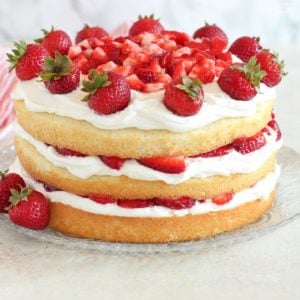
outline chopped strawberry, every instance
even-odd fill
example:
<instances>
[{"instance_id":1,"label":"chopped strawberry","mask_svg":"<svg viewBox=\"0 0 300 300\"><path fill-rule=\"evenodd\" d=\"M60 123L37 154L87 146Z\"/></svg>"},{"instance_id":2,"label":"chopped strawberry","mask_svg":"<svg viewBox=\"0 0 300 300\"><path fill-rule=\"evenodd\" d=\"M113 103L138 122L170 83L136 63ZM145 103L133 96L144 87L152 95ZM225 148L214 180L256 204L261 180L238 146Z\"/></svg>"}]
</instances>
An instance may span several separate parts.
<instances>
[{"instance_id":1,"label":"chopped strawberry","mask_svg":"<svg viewBox=\"0 0 300 300\"><path fill-rule=\"evenodd\" d=\"M99 63L98 65L106 63L108 61L108 57L105 51L100 47L96 47L92 52L90 59L94 59L93 60L98 62Z\"/></svg>"},{"instance_id":2,"label":"chopped strawberry","mask_svg":"<svg viewBox=\"0 0 300 300\"><path fill-rule=\"evenodd\" d=\"M88 59L87 58L84 54L85 53L80 53L78 57L73 61L74 65L78 67L77 68L84 74L86 74L88 73L90 68L89 67Z\"/></svg>"},{"instance_id":3,"label":"chopped strawberry","mask_svg":"<svg viewBox=\"0 0 300 300\"><path fill-rule=\"evenodd\" d=\"M171 79L170 75L163 73L159 73L161 74L156 74L156 78L157 82L163 83L165 86L172 81L172 77Z\"/></svg>"},{"instance_id":4,"label":"chopped strawberry","mask_svg":"<svg viewBox=\"0 0 300 300\"><path fill-rule=\"evenodd\" d=\"M126 77L132 74L133 73L134 67L132 66L119 66L115 68L114 67L113 71L118 74L123 76Z\"/></svg>"},{"instance_id":5,"label":"chopped strawberry","mask_svg":"<svg viewBox=\"0 0 300 300\"><path fill-rule=\"evenodd\" d=\"M173 81L175 84L180 83L182 82L182 78L185 76L186 76L185 66L183 61L178 61L168 66L166 70L168 74L172 77Z\"/></svg>"},{"instance_id":6,"label":"chopped strawberry","mask_svg":"<svg viewBox=\"0 0 300 300\"><path fill-rule=\"evenodd\" d=\"M154 205L153 201L150 199L142 200L144 199L135 199L129 200L123 199L125 200L118 200L117 203L120 206L124 208L129 208L133 209L138 208L144 208L149 207Z\"/></svg>"},{"instance_id":7,"label":"chopped strawberry","mask_svg":"<svg viewBox=\"0 0 300 300\"><path fill-rule=\"evenodd\" d=\"M192 49L188 47L183 47L181 48L180 48L177 50L173 52L173 56L174 58L179 57L180 57L185 54L190 55L192 53Z\"/></svg>"},{"instance_id":8,"label":"chopped strawberry","mask_svg":"<svg viewBox=\"0 0 300 300\"><path fill-rule=\"evenodd\" d=\"M156 75L156 73L150 69L140 68L136 70L135 73L139 79L140 79L145 83L152 83L156 81L157 80Z\"/></svg>"},{"instance_id":9,"label":"chopped strawberry","mask_svg":"<svg viewBox=\"0 0 300 300\"><path fill-rule=\"evenodd\" d=\"M168 39L173 40L179 45L185 45L190 39L190 38L186 33L182 32L174 31L170 31L164 30L162 33L163 36Z\"/></svg>"},{"instance_id":10,"label":"chopped strawberry","mask_svg":"<svg viewBox=\"0 0 300 300\"><path fill-rule=\"evenodd\" d=\"M171 173L175 174L184 172L186 167L185 162L183 157L153 157L149 158L142 158L138 160L139 163L150 168L166 173Z\"/></svg>"},{"instance_id":11,"label":"chopped strawberry","mask_svg":"<svg viewBox=\"0 0 300 300\"><path fill-rule=\"evenodd\" d=\"M101 161L111 168L113 169L120 170L120 169L123 165L125 161L126 160L118 157L112 156L111 157L105 156L100 156Z\"/></svg>"},{"instance_id":12,"label":"chopped strawberry","mask_svg":"<svg viewBox=\"0 0 300 300\"><path fill-rule=\"evenodd\" d=\"M133 53L137 53L142 51L142 48L137 44L127 39L122 45L121 48L122 53L125 54Z\"/></svg>"},{"instance_id":13,"label":"chopped strawberry","mask_svg":"<svg viewBox=\"0 0 300 300\"><path fill-rule=\"evenodd\" d=\"M93 49L97 46L93 47L92 47L89 41L90 40L84 40L82 41L78 44L76 46L81 48L81 50L85 50L91 48Z\"/></svg>"},{"instance_id":14,"label":"chopped strawberry","mask_svg":"<svg viewBox=\"0 0 300 300\"><path fill-rule=\"evenodd\" d=\"M194 158L199 157L207 158L212 157L216 157L223 156L229 154L232 150L233 149L231 144L229 144L224 146L223 146L208 152L192 156L190 157Z\"/></svg>"},{"instance_id":15,"label":"chopped strawberry","mask_svg":"<svg viewBox=\"0 0 300 300\"><path fill-rule=\"evenodd\" d=\"M140 91L144 89L145 83L138 78L136 74L132 74L132 75L126 77L126 80L130 87L132 89Z\"/></svg>"},{"instance_id":16,"label":"chopped strawberry","mask_svg":"<svg viewBox=\"0 0 300 300\"><path fill-rule=\"evenodd\" d=\"M71 156L82 157L86 157L86 155L77 151L72 150L67 148L61 148L55 147L55 150L60 154L64 156Z\"/></svg>"},{"instance_id":17,"label":"chopped strawberry","mask_svg":"<svg viewBox=\"0 0 300 300\"><path fill-rule=\"evenodd\" d=\"M68 56L73 60L74 59L77 57L78 57L78 56L82 51L81 47L78 45L74 46L73 46L69 48Z\"/></svg>"},{"instance_id":18,"label":"chopped strawberry","mask_svg":"<svg viewBox=\"0 0 300 300\"><path fill-rule=\"evenodd\" d=\"M112 44L107 44L102 46L102 48L105 52L109 60L110 60L117 64L121 64L122 62L120 58L121 54L121 48L117 47L115 44L111 43Z\"/></svg>"},{"instance_id":19,"label":"chopped strawberry","mask_svg":"<svg viewBox=\"0 0 300 300\"><path fill-rule=\"evenodd\" d=\"M242 154L246 154L257 150L263 147L266 143L266 139L263 133L264 132L260 132L255 135L251 137L247 138L246 137L236 138L238 139L234 140L233 145L234 149Z\"/></svg>"},{"instance_id":20,"label":"chopped strawberry","mask_svg":"<svg viewBox=\"0 0 300 300\"><path fill-rule=\"evenodd\" d=\"M114 62L110 61L104 64L102 64L97 67L97 71L100 73L104 72L113 71L117 66Z\"/></svg>"},{"instance_id":21,"label":"chopped strawberry","mask_svg":"<svg viewBox=\"0 0 300 300\"><path fill-rule=\"evenodd\" d=\"M214 67L214 65L212 61L209 65L202 65L198 63L195 64L192 68L189 74L188 74L190 78L197 78L204 84L212 82L215 76ZM208 63L211 60L207 60Z\"/></svg>"},{"instance_id":22,"label":"chopped strawberry","mask_svg":"<svg viewBox=\"0 0 300 300\"><path fill-rule=\"evenodd\" d=\"M281 131L278 124L275 120L271 120L270 122L269 120L268 126L272 128L277 134L277 136L276 141L280 140L281 136Z\"/></svg>"},{"instance_id":23,"label":"chopped strawberry","mask_svg":"<svg viewBox=\"0 0 300 300\"><path fill-rule=\"evenodd\" d=\"M164 89L165 85L164 83L158 82L156 83L145 83L145 84L142 89L142 92L149 93L158 91Z\"/></svg>"},{"instance_id":24,"label":"chopped strawberry","mask_svg":"<svg viewBox=\"0 0 300 300\"><path fill-rule=\"evenodd\" d=\"M188 47L192 49L196 49L203 52L208 52L210 50L209 45L210 44L205 43L202 41L190 41L185 45Z\"/></svg>"},{"instance_id":25,"label":"chopped strawberry","mask_svg":"<svg viewBox=\"0 0 300 300\"><path fill-rule=\"evenodd\" d=\"M162 68L165 68L171 63L172 59L172 53L170 52L165 52L161 57L160 55L159 62Z\"/></svg>"},{"instance_id":26,"label":"chopped strawberry","mask_svg":"<svg viewBox=\"0 0 300 300\"><path fill-rule=\"evenodd\" d=\"M174 199L170 198L159 198L155 199L155 204L161 206L177 210L190 208L194 206L196 201L193 199L189 197L181 197L179 198Z\"/></svg>"},{"instance_id":27,"label":"chopped strawberry","mask_svg":"<svg viewBox=\"0 0 300 300\"><path fill-rule=\"evenodd\" d=\"M151 54L149 55L156 56L160 56L164 54L165 52L165 50L164 50L156 44L150 44L146 46L143 49L144 53Z\"/></svg>"},{"instance_id":28,"label":"chopped strawberry","mask_svg":"<svg viewBox=\"0 0 300 300\"><path fill-rule=\"evenodd\" d=\"M165 50L166 51L170 52L174 50L178 47L175 41L171 40L159 40L161 41L157 41L157 43L160 47L161 48Z\"/></svg>"},{"instance_id":29,"label":"chopped strawberry","mask_svg":"<svg viewBox=\"0 0 300 300\"><path fill-rule=\"evenodd\" d=\"M78 44L81 45L85 47L86 47L86 44L88 44L87 48L90 48L95 49L96 47L100 47L104 46L104 43L102 39L94 38L89 38L88 40L84 40Z\"/></svg>"},{"instance_id":30,"label":"chopped strawberry","mask_svg":"<svg viewBox=\"0 0 300 300\"><path fill-rule=\"evenodd\" d=\"M97 203L102 204L111 204L116 202L116 201L112 196L106 195L91 195L90 194L89 199L92 200Z\"/></svg>"},{"instance_id":31,"label":"chopped strawberry","mask_svg":"<svg viewBox=\"0 0 300 300\"><path fill-rule=\"evenodd\" d=\"M212 198L212 202L218 205L223 205L227 203L231 200L232 200L233 196L233 193L231 192L226 192L228 193L224 193Z\"/></svg>"}]
</instances>

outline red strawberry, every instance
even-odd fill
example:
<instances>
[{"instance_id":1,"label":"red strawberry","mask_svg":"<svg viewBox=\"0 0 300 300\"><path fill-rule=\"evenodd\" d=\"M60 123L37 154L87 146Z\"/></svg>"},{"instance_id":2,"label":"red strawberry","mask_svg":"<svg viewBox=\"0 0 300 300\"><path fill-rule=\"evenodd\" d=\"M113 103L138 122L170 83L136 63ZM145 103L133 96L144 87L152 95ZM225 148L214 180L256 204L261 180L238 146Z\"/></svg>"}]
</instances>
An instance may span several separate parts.
<instances>
[{"instance_id":1,"label":"red strawberry","mask_svg":"<svg viewBox=\"0 0 300 300\"><path fill-rule=\"evenodd\" d=\"M196 78L196 77L204 84L206 84L212 82L215 77L214 68L214 62L210 60L207 59L207 63L206 64L202 64L198 63L194 64L189 74L188 74L190 78Z\"/></svg>"},{"instance_id":2,"label":"red strawberry","mask_svg":"<svg viewBox=\"0 0 300 300\"><path fill-rule=\"evenodd\" d=\"M171 209L175 209L177 210L190 208L194 206L195 202L195 200L189 197L182 197L175 199L161 198L155 199L155 204L157 205L166 207Z\"/></svg>"},{"instance_id":3,"label":"red strawberry","mask_svg":"<svg viewBox=\"0 0 300 300\"><path fill-rule=\"evenodd\" d=\"M247 138L246 137L236 138L238 139L234 140L233 145L234 149L242 154L246 154L257 150L263 147L266 143L266 139L263 133L264 132L260 132L255 135L251 137Z\"/></svg>"},{"instance_id":4,"label":"red strawberry","mask_svg":"<svg viewBox=\"0 0 300 300\"><path fill-rule=\"evenodd\" d=\"M90 199L97 203L102 204L111 204L116 202L116 200L112 197L108 195L90 195L89 198Z\"/></svg>"},{"instance_id":5,"label":"red strawberry","mask_svg":"<svg viewBox=\"0 0 300 300\"><path fill-rule=\"evenodd\" d=\"M176 174L184 172L186 168L184 158L182 157L151 157L149 158L142 158L138 160L138 162L145 166L165 173Z\"/></svg>"},{"instance_id":6,"label":"red strawberry","mask_svg":"<svg viewBox=\"0 0 300 300\"><path fill-rule=\"evenodd\" d=\"M283 71L284 65L284 61L278 62L278 57L267 51L260 51L256 56L257 64L260 64L261 69L265 71L266 72L266 76L262 79L262 82L266 84L267 86L272 87L276 85L281 81L282 77L282 75L286 75L287 74Z\"/></svg>"},{"instance_id":7,"label":"red strawberry","mask_svg":"<svg viewBox=\"0 0 300 300\"><path fill-rule=\"evenodd\" d=\"M233 193L231 192L226 192L228 193L224 193L212 198L212 202L218 205L223 205L227 203L231 200L232 200L233 196Z\"/></svg>"},{"instance_id":8,"label":"red strawberry","mask_svg":"<svg viewBox=\"0 0 300 300\"><path fill-rule=\"evenodd\" d=\"M125 161L126 160L118 157L110 156L112 157L104 156L100 156L101 161L111 168L114 169L119 170L123 165Z\"/></svg>"},{"instance_id":9,"label":"red strawberry","mask_svg":"<svg viewBox=\"0 0 300 300\"><path fill-rule=\"evenodd\" d=\"M29 80L34 78L38 76L38 73L42 71L42 65L44 64L46 57L50 55L47 50L43 46L36 44L30 44L26 45L26 43L22 41L18 42L20 43L15 42L14 44L16 48L12 50L13 54L9 53L7 54L8 60L11 64L10 70L16 67L16 73L17 77L21 80Z\"/></svg>"},{"instance_id":10,"label":"red strawberry","mask_svg":"<svg viewBox=\"0 0 300 300\"><path fill-rule=\"evenodd\" d=\"M42 30L44 34L44 38L36 39L35 42L39 43L45 48L46 48L51 56L54 57L56 52L58 52L63 55L67 55L70 47L72 46L72 43L70 38L67 33L61 30L56 30L52 27L50 31Z\"/></svg>"},{"instance_id":11,"label":"red strawberry","mask_svg":"<svg viewBox=\"0 0 300 300\"><path fill-rule=\"evenodd\" d=\"M150 200L152 199L148 199L144 200L142 199L137 199L129 200L123 199L125 200L118 200L117 203L120 206L124 208L132 208L130 209L139 208L143 208L153 206L154 202Z\"/></svg>"},{"instance_id":12,"label":"red strawberry","mask_svg":"<svg viewBox=\"0 0 300 300\"><path fill-rule=\"evenodd\" d=\"M260 65L256 63L255 57L252 57L247 64L235 64L223 70L218 79L218 83L221 89L225 92L232 98L238 100L249 100L257 94L256 87L258 87L262 79L266 73L260 69Z\"/></svg>"},{"instance_id":13,"label":"red strawberry","mask_svg":"<svg viewBox=\"0 0 300 300\"><path fill-rule=\"evenodd\" d=\"M102 48L106 53L108 57L109 60L112 61L117 64L122 64L121 55L121 48L120 48L115 45L111 43L112 44L103 45Z\"/></svg>"},{"instance_id":14,"label":"red strawberry","mask_svg":"<svg viewBox=\"0 0 300 300\"><path fill-rule=\"evenodd\" d=\"M138 77L140 79L145 83L152 83L156 81L157 80L156 73L150 69L140 68L136 70L135 73Z\"/></svg>"},{"instance_id":15,"label":"red strawberry","mask_svg":"<svg viewBox=\"0 0 300 300\"><path fill-rule=\"evenodd\" d=\"M40 230L44 229L48 226L50 217L50 209L48 201L41 193L36 191L29 188L24 188L19 192L16 190L12 190L11 193L12 195L9 200L11 204L9 208L9 217L12 222L20 226L31 229Z\"/></svg>"},{"instance_id":16,"label":"red strawberry","mask_svg":"<svg viewBox=\"0 0 300 300\"><path fill-rule=\"evenodd\" d=\"M281 131L278 124L275 120L271 120L270 122L269 120L268 126L272 128L277 134L277 136L276 141L280 140L282 133L281 135Z\"/></svg>"},{"instance_id":17,"label":"red strawberry","mask_svg":"<svg viewBox=\"0 0 300 300\"><path fill-rule=\"evenodd\" d=\"M197 78L193 80L186 76L182 80L183 84L175 85L171 81L171 83L167 85L163 101L166 107L174 113L181 116L191 116L196 114L200 109L202 105L202 101L204 97L204 93L200 82Z\"/></svg>"},{"instance_id":18,"label":"red strawberry","mask_svg":"<svg viewBox=\"0 0 300 300\"><path fill-rule=\"evenodd\" d=\"M95 70L91 70L89 74L91 81L83 80L83 88L82 90L89 93L85 98L88 102L89 107L96 111L97 113L107 115L115 113L122 110L128 106L131 97L130 92L130 88L124 77L116 73L112 72L107 72L99 73Z\"/></svg>"},{"instance_id":19,"label":"red strawberry","mask_svg":"<svg viewBox=\"0 0 300 300\"><path fill-rule=\"evenodd\" d=\"M51 93L56 94L63 94L68 93L74 90L79 86L80 80L80 71L76 66L72 66L70 59L67 55L63 56L58 52L56 52L55 58L50 57L46 58L46 60L43 66L43 71L39 74L43 81L46 87Z\"/></svg>"},{"instance_id":20,"label":"red strawberry","mask_svg":"<svg viewBox=\"0 0 300 300\"><path fill-rule=\"evenodd\" d=\"M138 78L136 74L132 74L132 75L126 77L126 80L131 89L137 90L140 91L144 89L145 83L141 80Z\"/></svg>"},{"instance_id":21,"label":"red strawberry","mask_svg":"<svg viewBox=\"0 0 300 300\"><path fill-rule=\"evenodd\" d=\"M221 28L214 24L212 25L205 23L205 26L202 27L195 31L194 35L193 36L194 39L199 38L207 38L212 39L216 37L220 39L224 42L224 48L227 46L228 40L227 36L223 30Z\"/></svg>"},{"instance_id":22,"label":"red strawberry","mask_svg":"<svg viewBox=\"0 0 300 300\"><path fill-rule=\"evenodd\" d=\"M55 147L55 150L60 154L64 156L70 156L83 157L87 156L84 154L67 148L61 148Z\"/></svg>"},{"instance_id":23,"label":"red strawberry","mask_svg":"<svg viewBox=\"0 0 300 300\"><path fill-rule=\"evenodd\" d=\"M162 33L163 36L167 36L167 38L173 40L179 45L185 45L188 41L189 43L190 38L186 33L182 32L174 31L170 31L164 30Z\"/></svg>"},{"instance_id":24,"label":"red strawberry","mask_svg":"<svg viewBox=\"0 0 300 300\"><path fill-rule=\"evenodd\" d=\"M95 26L91 27L86 24L85 24L84 28L78 32L75 39L75 43L78 44L80 41L91 38L96 38L100 39L105 36L108 36L108 33L102 28L98 26Z\"/></svg>"},{"instance_id":25,"label":"red strawberry","mask_svg":"<svg viewBox=\"0 0 300 300\"><path fill-rule=\"evenodd\" d=\"M145 17L139 16L139 19L134 23L133 24L129 30L129 36L135 36L140 34L144 32L147 32L155 34L161 34L164 29L160 22L158 20L154 19L154 15L153 14L149 16L143 16Z\"/></svg>"},{"instance_id":26,"label":"red strawberry","mask_svg":"<svg viewBox=\"0 0 300 300\"><path fill-rule=\"evenodd\" d=\"M13 173L7 173L7 171L4 172L0 172L0 212L5 212L5 208L9 206L9 197L11 196L10 191L11 189L15 189L19 192L23 186L24 188L26 185L22 177L17 174Z\"/></svg>"},{"instance_id":27,"label":"red strawberry","mask_svg":"<svg viewBox=\"0 0 300 300\"><path fill-rule=\"evenodd\" d=\"M216 149L209 152L204 153L193 156L190 156L194 158L197 157L204 157L202 158L217 157L227 155L228 153L232 151L232 146L233 145L230 144L226 145Z\"/></svg>"},{"instance_id":28,"label":"red strawberry","mask_svg":"<svg viewBox=\"0 0 300 300\"><path fill-rule=\"evenodd\" d=\"M230 52L235 55L243 61L248 62L251 57L255 55L260 51L262 47L259 43L259 38L246 36L244 36L239 38L233 42L229 49Z\"/></svg>"}]
</instances>

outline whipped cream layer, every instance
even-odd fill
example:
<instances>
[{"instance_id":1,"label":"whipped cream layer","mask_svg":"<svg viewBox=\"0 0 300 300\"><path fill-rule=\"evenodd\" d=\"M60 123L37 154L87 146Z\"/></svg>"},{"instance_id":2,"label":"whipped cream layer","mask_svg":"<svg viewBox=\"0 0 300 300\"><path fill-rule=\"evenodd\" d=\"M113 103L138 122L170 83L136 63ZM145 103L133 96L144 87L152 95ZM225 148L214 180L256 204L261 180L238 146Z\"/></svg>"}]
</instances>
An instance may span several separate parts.
<instances>
[{"instance_id":1,"label":"whipped cream layer","mask_svg":"<svg viewBox=\"0 0 300 300\"><path fill-rule=\"evenodd\" d=\"M227 176L231 174L242 173L248 173L253 172L262 166L265 161L277 150L282 146L281 140L276 142L277 133L270 127L268 127L270 135L264 133L267 142L265 146L253 152L244 155L234 150L224 156L204 158L200 157L194 158L189 157L185 158L186 169L183 173L177 174L170 174L158 171L144 166L133 159L126 160L120 170L116 170L109 167L101 161L99 157L95 156L82 157L68 156L64 156L58 153L54 147L46 145L33 137L23 129L20 125L16 124L15 129L16 134L34 146L37 151L55 166L65 168L73 175L79 178L84 179L88 178L94 175L107 176L119 176L123 175L133 179L151 181L160 180L168 184L178 184L186 181L192 178L204 178L217 175Z\"/></svg>"},{"instance_id":2,"label":"whipped cream layer","mask_svg":"<svg viewBox=\"0 0 300 300\"><path fill-rule=\"evenodd\" d=\"M223 205L216 205L209 199L202 203L197 201L193 207L187 209L175 210L160 206L156 206L141 208L130 209L121 207L116 204L99 204L89 199L63 191L48 192L44 189L43 184L36 182L22 167L18 160L18 158L10 168L10 171L20 174L24 178L25 182L33 187L33 188L42 193L52 202L58 202L88 212L96 214L107 215L130 217L167 217L178 216L195 215L231 209L246 203L259 199L264 200L268 199L270 194L274 189L280 173L280 167L277 165L275 170L259 181L252 187L239 192L234 195L231 201Z\"/></svg>"},{"instance_id":3,"label":"whipped cream layer","mask_svg":"<svg viewBox=\"0 0 300 300\"><path fill-rule=\"evenodd\" d=\"M43 83L35 79L26 81L19 81L11 97L16 100L24 100L27 109L33 112L40 112L53 113L63 117L67 117L78 120L83 120L98 128L112 130L128 128L135 128L143 130L153 130L157 129L175 132L184 132L197 129L218 120L226 118L243 117L250 117L255 115L258 106L264 102L275 99L275 88L270 88L263 84L260 85L260 91L254 98L249 101L240 101L234 100L221 90L216 81L204 85L205 100L200 110L196 115L188 117L178 116L167 109L163 103L164 90L152 93L141 93L131 89L131 101L126 109L110 115L99 115L89 108L88 104L82 100L86 94L80 90L80 87L68 94L51 94L45 87Z\"/></svg>"}]
</instances>

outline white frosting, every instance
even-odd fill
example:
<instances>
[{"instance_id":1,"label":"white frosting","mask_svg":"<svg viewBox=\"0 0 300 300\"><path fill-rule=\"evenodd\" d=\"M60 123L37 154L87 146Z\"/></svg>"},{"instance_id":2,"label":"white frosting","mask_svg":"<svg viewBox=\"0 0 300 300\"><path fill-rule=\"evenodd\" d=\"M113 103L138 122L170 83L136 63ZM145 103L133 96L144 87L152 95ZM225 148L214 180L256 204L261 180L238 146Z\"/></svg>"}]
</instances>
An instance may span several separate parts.
<instances>
[{"instance_id":1,"label":"white frosting","mask_svg":"<svg viewBox=\"0 0 300 300\"><path fill-rule=\"evenodd\" d=\"M20 174L27 183L42 193L53 202L58 202L88 212L96 214L120 216L133 217L162 217L183 216L191 214L194 215L231 209L246 203L259 199L263 200L268 199L269 195L274 189L280 173L280 168L277 164L275 171L269 174L264 178L259 181L252 187L239 192L234 195L232 200L226 204L222 205L216 205L209 199L202 203L196 201L195 205L188 209L177 210L171 209L165 207L157 206L142 208L131 209L123 208L115 204L99 204L89 199L66 192L62 191L47 192L42 185L31 178L21 166L18 160L16 160L9 170L11 171Z\"/></svg>"},{"instance_id":2,"label":"white frosting","mask_svg":"<svg viewBox=\"0 0 300 300\"><path fill-rule=\"evenodd\" d=\"M98 128L111 130L115 129L132 128L136 128L144 130L163 129L175 132L184 132L200 128L220 119L232 117L247 117L254 116L257 110L257 106L266 101L275 100L275 88L270 88L261 83L260 92L254 98L249 101L238 101L234 100L221 90L216 82L204 85L205 101L200 110L196 115L188 117L184 117L176 115L166 108L162 101L164 96L164 90L152 93L140 93L131 89L131 101L128 107L121 111L111 115L99 115L89 108L86 102L81 101L86 94L79 89L67 94L51 94L45 87L43 83L34 79L26 81L19 81L11 97L16 100L24 100L27 109L34 112L44 112L53 113L65 117L86 121Z\"/></svg>"},{"instance_id":3,"label":"white frosting","mask_svg":"<svg viewBox=\"0 0 300 300\"><path fill-rule=\"evenodd\" d=\"M82 179L86 179L93 175L108 176L119 176L124 175L133 179L151 181L160 180L168 184L179 184L191 178L204 178L217 175L227 176L231 174L240 173L248 173L253 172L259 168L273 153L281 147L282 141L276 142L276 132L269 127L271 135L264 134L268 143L260 149L244 155L234 150L225 156L206 158L185 158L186 166L186 170L180 174L170 174L154 170L140 164L135 160L132 159L125 162L120 170L116 170L111 168L106 165L96 156L83 157L67 156L60 155L53 146L48 146L34 138L18 125L16 125L15 130L16 134L23 138L36 148L36 150L55 166L65 168L73 175Z\"/></svg>"}]
</instances>

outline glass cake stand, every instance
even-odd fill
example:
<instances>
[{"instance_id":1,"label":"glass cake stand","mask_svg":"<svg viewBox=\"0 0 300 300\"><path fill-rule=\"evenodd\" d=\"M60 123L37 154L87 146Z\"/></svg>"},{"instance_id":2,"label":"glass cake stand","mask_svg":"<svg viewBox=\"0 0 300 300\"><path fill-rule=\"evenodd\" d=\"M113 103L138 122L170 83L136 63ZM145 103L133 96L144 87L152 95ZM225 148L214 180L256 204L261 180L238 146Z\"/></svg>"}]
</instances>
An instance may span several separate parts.
<instances>
[{"instance_id":1,"label":"glass cake stand","mask_svg":"<svg viewBox=\"0 0 300 300\"><path fill-rule=\"evenodd\" d=\"M0 226L4 226L9 231L16 231L29 238L40 240L41 243L53 243L63 247L95 250L117 254L159 253L182 252L193 252L201 250L207 250L212 248L228 246L235 243L242 242L272 231L286 224L300 216L300 203L299 199L300 193L300 154L287 147L283 147L279 153L278 157L278 161L281 166L282 171L277 188L276 201L270 210L255 223L246 226L240 229L227 233L220 234L215 237L187 242L162 244L138 244L112 243L86 239L82 239L66 236L52 229L48 229L43 231L35 231L22 228L11 223L6 214L0 214ZM11 135L0 142L0 170L6 170L15 158L14 146L12 145Z\"/></svg>"}]
</instances>

